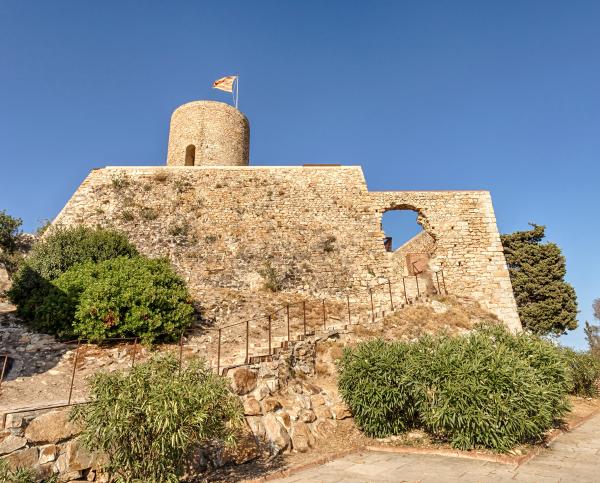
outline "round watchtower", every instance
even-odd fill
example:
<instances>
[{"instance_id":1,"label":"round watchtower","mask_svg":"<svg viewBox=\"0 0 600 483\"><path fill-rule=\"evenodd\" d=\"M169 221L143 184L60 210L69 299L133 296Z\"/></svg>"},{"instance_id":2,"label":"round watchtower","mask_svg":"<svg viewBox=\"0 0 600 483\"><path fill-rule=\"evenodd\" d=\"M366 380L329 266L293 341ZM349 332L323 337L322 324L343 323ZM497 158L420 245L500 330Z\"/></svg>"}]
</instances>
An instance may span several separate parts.
<instances>
[{"instance_id":1,"label":"round watchtower","mask_svg":"<svg viewBox=\"0 0 600 483\"><path fill-rule=\"evenodd\" d=\"M194 101L178 107L173 113L171 120L169 138L167 162L167 166L247 166L249 161L249 123L246 117L237 109L226 103L211 101Z\"/></svg>"}]
</instances>

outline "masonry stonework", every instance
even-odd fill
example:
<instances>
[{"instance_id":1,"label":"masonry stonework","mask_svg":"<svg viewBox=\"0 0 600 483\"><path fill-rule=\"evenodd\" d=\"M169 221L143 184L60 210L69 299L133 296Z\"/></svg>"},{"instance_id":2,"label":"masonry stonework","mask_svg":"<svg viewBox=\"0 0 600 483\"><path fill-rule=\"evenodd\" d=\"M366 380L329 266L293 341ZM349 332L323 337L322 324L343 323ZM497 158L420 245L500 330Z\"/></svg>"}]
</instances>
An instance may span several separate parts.
<instances>
[{"instance_id":1,"label":"masonry stonework","mask_svg":"<svg viewBox=\"0 0 600 483\"><path fill-rule=\"evenodd\" d=\"M109 167L92 171L56 219L54 224L113 227L125 231L144 255L169 257L179 272L187 279L194 297L202 304L214 297L218 289L228 289L269 299L268 289L284 292L341 298L350 288L370 286L389 279L395 296L401 299L403 290L415 292L414 281L410 277L403 281L404 266L393 253L385 250L381 219L386 210L409 209L419 213L418 221L435 240L435 251L429 261L432 272L443 268L444 281L450 294L472 298L496 315L511 329L519 331L520 325L489 191L369 192L360 167L254 167L206 166L170 167Z\"/></svg>"}]
</instances>

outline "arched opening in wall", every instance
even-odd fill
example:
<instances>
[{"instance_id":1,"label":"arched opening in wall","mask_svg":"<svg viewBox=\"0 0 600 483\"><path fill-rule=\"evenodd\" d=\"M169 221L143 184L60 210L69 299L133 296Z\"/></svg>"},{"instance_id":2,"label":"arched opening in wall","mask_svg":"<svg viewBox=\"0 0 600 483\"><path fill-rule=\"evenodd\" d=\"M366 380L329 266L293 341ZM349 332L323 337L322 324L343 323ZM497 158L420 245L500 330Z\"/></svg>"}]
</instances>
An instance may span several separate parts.
<instances>
[{"instance_id":1,"label":"arched opening in wall","mask_svg":"<svg viewBox=\"0 0 600 483\"><path fill-rule=\"evenodd\" d=\"M427 272L429 268L429 261L435 250L435 238L425 230L419 221L422 216L412 207L393 208L384 212L382 218L382 229L385 235L384 247L394 258L397 262L398 268L404 275L417 275Z\"/></svg>"},{"instance_id":2,"label":"arched opening in wall","mask_svg":"<svg viewBox=\"0 0 600 483\"><path fill-rule=\"evenodd\" d=\"M195 152L196 150L195 145L188 145L186 149L185 162L185 166L194 166L195 164Z\"/></svg>"}]
</instances>

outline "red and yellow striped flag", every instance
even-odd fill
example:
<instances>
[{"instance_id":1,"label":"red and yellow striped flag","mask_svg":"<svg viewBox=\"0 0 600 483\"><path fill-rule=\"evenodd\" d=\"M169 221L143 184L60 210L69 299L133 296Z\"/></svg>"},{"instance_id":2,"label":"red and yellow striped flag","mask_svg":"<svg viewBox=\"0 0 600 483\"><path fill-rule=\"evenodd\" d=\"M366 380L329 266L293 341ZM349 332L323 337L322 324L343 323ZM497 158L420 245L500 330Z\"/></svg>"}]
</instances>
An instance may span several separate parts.
<instances>
[{"instance_id":1,"label":"red and yellow striped flag","mask_svg":"<svg viewBox=\"0 0 600 483\"><path fill-rule=\"evenodd\" d=\"M235 81L237 78L237 76L228 76L219 79L213 82L213 86L211 87L221 90L229 92L233 92L233 85Z\"/></svg>"}]
</instances>

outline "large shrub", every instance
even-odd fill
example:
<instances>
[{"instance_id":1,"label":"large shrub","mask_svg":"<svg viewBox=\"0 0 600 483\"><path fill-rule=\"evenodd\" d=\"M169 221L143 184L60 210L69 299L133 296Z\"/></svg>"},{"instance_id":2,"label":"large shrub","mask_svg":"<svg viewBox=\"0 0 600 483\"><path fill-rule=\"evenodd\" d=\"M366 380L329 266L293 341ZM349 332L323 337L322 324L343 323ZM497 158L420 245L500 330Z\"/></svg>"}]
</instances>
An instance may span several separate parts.
<instances>
[{"instance_id":1,"label":"large shrub","mask_svg":"<svg viewBox=\"0 0 600 483\"><path fill-rule=\"evenodd\" d=\"M589 352L579 352L569 348L563 348L562 351L567 362L572 384L571 389L571 393L577 396L586 397L599 397L600 371L600 360Z\"/></svg>"},{"instance_id":2,"label":"large shrub","mask_svg":"<svg viewBox=\"0 0 600 483\"><path fill-rule=\"evenodd\" d=\"M49 280L56 278L74 265L89 261L98 262L118 257L132 257L138 255L137 249L130 243L125 235L113 230L79 226L71 228L57 227L50 235L36 244L27 260L27 264L42 277Z\"/></svg>"},{"instance_id":3,"label":"large shrub","mask_svg":"<svg viewBox=\"0 0 600 483\"><path fill-rule=\"evenodd\" d=\"M359 345L355 348L346 348L338 363L340 372L339 383L340 394L353 412L355 422L368 436L381 437L398 433L410 428L414 424L416 417L416 409L413 394L415 381L411 378L415 369L409 366L413 363L410 344L400 342L392 344L377 340L372 340Z\"/></svg>"},{"instance_id":4,"label":"large shrub","mask_svg":"<svg viewBox=\"0 0 600 483\"><path fill-rule=\"evenodd\" d=\"M433 434L449 440L453 446L462 449L482 447L505 451L517 444L540 438L566 410L565 402L556 408L555 386L548 383L521 353L512 349L509 345L495 340L485 333L475 332L467 336L453 338L441 337L420 344L425 350L418 376L419 390L415 398L418 402L419 416L424 428ZM561 394L565 400L566 391Z\"/></svg>"},{"instance_id":5,"label":"large shrub","mask_svg":"<svg viewBox=\"0 0 600 483\"><path fill-rule=\"evenodd\" d=\"M123 234L112 230L77 227L74 228L57 228L46 238L37 242L29 255L14 276L12 286L8 293L9 298L17 307L17 314L31 325L33 329L53 334L65 334L68 330L70 323L65 324L64 317L45 310L39 310L46 298L56 301L57 294L52 282L56 278L75 265L87 262L98 262L118 257L131 257L139 255L136 249Z\"/></svg>"},{"instance_id":6,"label":"large shrub","mask_svg":"<svg viewBox=\"0 0 600 483\"><path fill-rule=\"evenodd\" d=\"M185 283L172 269L167 260L138 257L130 258L121 257L96 263L89 262L73 267L51 282L52 288L37 308L38 319L53 323L55 328L61 328L59 335L65 336L70 333L84 339L98 341L114 337L138 337L146 342L177 335L190 324L194 310Z\"/></svg>"},{"instance_id":7,"label":"large shrub","mask_svg":"<svg viewBox=\"0 0 600 483\"><path fill-rule=\"evenodd\" d=\"M526 334L514 335L499 327L481 327L467 335L455 337L444 336L424 337L411 344L399 342L368 342L346 350L340 364L340 392L355 416L359 425L370 435L381 437L396 434L412 426L419 426L436 436L450 441L453 446L463 449L482 447L505 451L517 444L538 439L569 410L566 395L570 386L570 378L559 349L551 344Z\"/></svg>"},{"instance_id":8,"label":"large shrub","mask_svg":"<svg viewBox=\"0 0 600 483\"><path fill-rule=\"evenodd\" d=\"M90 403L75 408L73 418L83 425L83 443L92 451L99 451L107 455L107 471L117 477L118 481L178 482L195 447L215 438L230 443L235 439L235 432L243 420L243 413L239 399L229 391L226 380L216 375L201 362L196 361L179 371L177 360L170 356L162 356L138 365L128 373L102 373L94 375L91 382Z\"/></svg>"}]
</instances>

